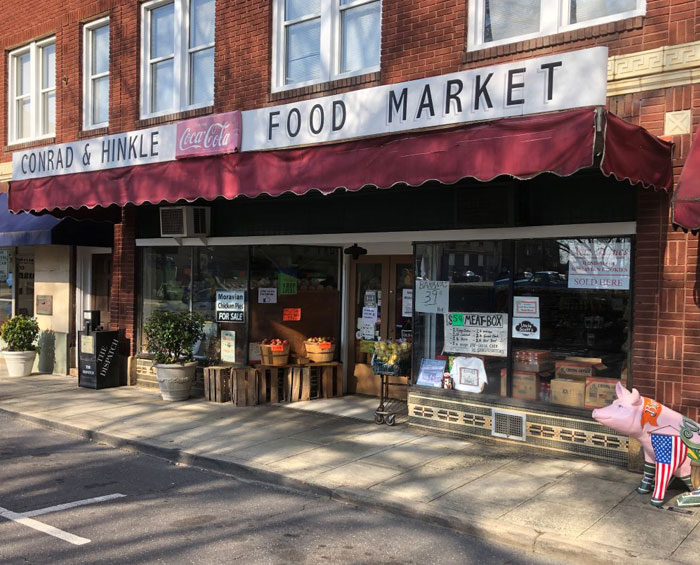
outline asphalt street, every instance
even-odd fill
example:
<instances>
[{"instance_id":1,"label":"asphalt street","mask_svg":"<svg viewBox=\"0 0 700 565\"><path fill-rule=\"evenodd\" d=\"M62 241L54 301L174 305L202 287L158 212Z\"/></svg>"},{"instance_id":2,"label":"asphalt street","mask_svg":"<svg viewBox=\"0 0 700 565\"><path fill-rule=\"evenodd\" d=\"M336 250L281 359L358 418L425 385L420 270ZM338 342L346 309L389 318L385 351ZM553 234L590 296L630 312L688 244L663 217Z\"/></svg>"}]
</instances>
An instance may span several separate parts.
<instances>
[{"instance_id":1,"label":"asphalt street","mask_svg":"<svg viewBox=\"0 0 700 565\"><path fill-rule=\"evenodd\" d=\"M0 415L0 562L5 563L285 563L500 563L551 563L555 561L416 521L275 487L248 483L205 470L174 465L158 458L116 449L30 425Z\"/></svg>"}]
</instances>

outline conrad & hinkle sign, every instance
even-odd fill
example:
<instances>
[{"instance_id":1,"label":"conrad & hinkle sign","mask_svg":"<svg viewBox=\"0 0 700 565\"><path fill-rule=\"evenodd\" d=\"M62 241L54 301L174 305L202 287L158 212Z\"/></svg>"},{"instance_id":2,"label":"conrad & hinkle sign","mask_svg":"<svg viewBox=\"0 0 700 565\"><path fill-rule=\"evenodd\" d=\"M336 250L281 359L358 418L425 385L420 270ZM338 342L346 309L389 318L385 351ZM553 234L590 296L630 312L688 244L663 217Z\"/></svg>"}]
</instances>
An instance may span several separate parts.
<instances>
[{"instance_id":1,"label":"conrad & hinkle sign","mask_svg":"<svg viewBox=\"0 0 700 565\"><path fill-rule=\"evenodd\" d=\"M13 153L13 171L12 180L20 180L156 163L186 158L238 151L241 141L240 112L228 112L156 127L27 150Z\"/></svg>"},{"instance_id":2,"label":"conrad & hinkle sign","mask_svg":"<svg viewBox=\"0 0 700 565\"><path fill-rule=\"evenodd\" d=\"M608 52L606 46L481 68L401 83L357 90L341 94L243 112L243 131L242 152L298 146L479 121L590 106L604 106L606 101L607 69Z\"/></svg>"}]
</instances>

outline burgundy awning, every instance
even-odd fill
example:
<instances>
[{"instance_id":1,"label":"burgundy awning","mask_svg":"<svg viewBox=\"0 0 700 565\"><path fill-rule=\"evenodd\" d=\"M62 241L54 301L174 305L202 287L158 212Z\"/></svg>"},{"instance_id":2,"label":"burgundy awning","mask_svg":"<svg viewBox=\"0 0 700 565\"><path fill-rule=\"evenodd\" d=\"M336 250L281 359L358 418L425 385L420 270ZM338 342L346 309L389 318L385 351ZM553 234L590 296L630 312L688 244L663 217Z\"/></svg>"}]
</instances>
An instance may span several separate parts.
<instances>
[{"instance_id":1,"label":"burgundy awning","mask_svg":"<svg viewBox=\"0 0 700 565\"><path fill-rule=\"evenodd\" d=\"M672 219L674 227L680 227L695 233L700 231L700 130L698 130L682 170L674 196L672 204Z\"/></svg>"},{"instance_id":2,"label":"burgundy awning","mask_svg":"<svg viewBox=\"0 0 700 565\"><path fill-rule=\"evenodd\" d=\"M326 194L340 188L355 191L369 185L385 188L398 184L418 186L432 179L450 185L466 177L486 181L505 174L522 180L547 172L567 177L584 168L599 167L603 174L657 189L671 189L671 144L657 139L641 128L627 123L608 113L601 115L592 107L562 112L504 119L446 129L386 136L336 144L294 149L240 153L116 169L11 182L10 207L13 211L48 211L116 205L186 201L266 194L274 196L289 192L301 195L313 189ZM596 124L599 120L604 129L603 141L596 145ZM604 148L603 158L596 160L594 152Z\"/></svg>"}]
</instances>

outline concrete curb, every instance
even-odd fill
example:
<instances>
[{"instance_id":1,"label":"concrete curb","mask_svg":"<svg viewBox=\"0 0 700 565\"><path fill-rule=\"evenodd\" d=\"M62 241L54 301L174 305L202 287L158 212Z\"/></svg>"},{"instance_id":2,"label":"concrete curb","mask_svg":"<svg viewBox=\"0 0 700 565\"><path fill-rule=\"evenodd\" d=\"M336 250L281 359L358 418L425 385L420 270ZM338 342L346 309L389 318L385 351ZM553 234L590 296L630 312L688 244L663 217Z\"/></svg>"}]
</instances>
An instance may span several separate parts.
<instances>
[{"instance_id":1,"label":"concrete curb","mask_svg":"<svg viewBox=\"0 0 700 565\"><path fill-rule=\"evenodd\" d=\"M278 473L232 461L194 454L175 448L170 448L134 439L122 438L112 434L82 428L37 416L14 411L0 407L0 413L15 419L39 425L48 429L65 433L114 447L156 457L174 463L203 469L231 476L241 481L289 489L326 498L340 502L374 509L444 527L472 536L522 549L522 550L572 562L611 564L633 561L641 565L663 563L682 563L661 555L644 555L621 548L604 544L596 544L573 539L554 533L537 531L536 529L490 519L478 519L455 512L436 509L427 504L392 497L388 494L344 487L330 488Z\"/></svg>"}]
</instances>

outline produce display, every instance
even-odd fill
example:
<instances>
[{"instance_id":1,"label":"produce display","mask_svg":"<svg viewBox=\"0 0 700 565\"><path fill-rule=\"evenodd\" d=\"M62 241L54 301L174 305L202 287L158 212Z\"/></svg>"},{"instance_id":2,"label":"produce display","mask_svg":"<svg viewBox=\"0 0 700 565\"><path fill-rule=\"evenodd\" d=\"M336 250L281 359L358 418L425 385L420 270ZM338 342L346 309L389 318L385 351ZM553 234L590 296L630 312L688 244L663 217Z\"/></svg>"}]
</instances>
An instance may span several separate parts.
<instances>
[{"instance_id":1,"label":"produce display","mask_svg":"<svg viewBox=\"0 0 700 565\"><path fill-rule=\"evenodd\" d=\"M374 342L374 354L372 360L372 366L375 373L380 373L396 375L403 374L407 374L410 366L411 354L411 342L403 340L393 340L381 341Z\"/></svg>"},{"instance_id":2,"label":"produce display","mask_svg":"<svg viewBox=\"0 0 700 565\"><path fill-rule=\"evenodd\" d=\"M335 339L331 337L311 337L306 340L307 343L334 343Z\"/></svg>"},{"instance_id":3,"label":"produce display","mask_svg":"<svg viewBox=\"0 0 700 565\"><path fill-rule=\"evenodd\" d=\"M311 337L306 340L305 343L306 354L310 361L315 362L329 362L334 359L336 346L334 338L328 337Z\"/></svg>"},{"instance_id":4,"label":"produce display","mask_svg":"<svg viewBox=\"0 0 700 565\"><path fill-rule=\"evenodd\" d=\"M263 345L269 345L267 346L276 345L282 345L286 346L290 344L289 343L288 340L284 339L284 340L277 338L273 338L275 339L264 339L260 342L262 346Z\"/></svg>"}]
</instances>

